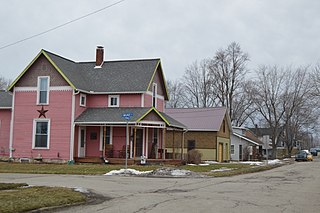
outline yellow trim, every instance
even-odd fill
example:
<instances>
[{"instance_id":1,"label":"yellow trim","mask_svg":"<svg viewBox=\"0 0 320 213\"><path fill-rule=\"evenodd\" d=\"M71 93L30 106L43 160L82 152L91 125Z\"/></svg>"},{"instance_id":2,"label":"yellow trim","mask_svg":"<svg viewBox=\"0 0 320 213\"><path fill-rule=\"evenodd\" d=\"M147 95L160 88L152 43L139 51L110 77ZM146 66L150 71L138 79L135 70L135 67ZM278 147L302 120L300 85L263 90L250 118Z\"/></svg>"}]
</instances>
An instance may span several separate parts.
<instances>
[{"instance_id":1,"label":"yellow trim","mask_svg":"<svg viewBox=\"0 0 320 213\"><path fill-rule=\"evenodd\" d=\"M153 73L152 78L151 78L149 83L148 86L147 90L148 92L150 88L153 81L155 75L159 66L160 66L161 74L163 79L165 90L166 95L165 95L169 101L169 95L167 87L166 82L163 71L161 63L161 62L160 58Z\"/></svg>"},{"instance_id":2,"label":"yellow trim","mask_svg":"<svg viewBox=\"0 0 320 213\"><path fill-rule=\"evenodd\" d=\"M22 72L13 82L8 88L8 91L10 91L14 86L26 72L35 62L40 56L42 53L54 67L67 82L73 89L77 89L76 88L71 82L64 74L60 69L52 60L46 53L43 49L37 54L37 55L28 65Z\"/></svg>"},{"instance_id":3,"label":"yellow trim","mask_svg":"<svg viewBox=\"0 0 320 213\"><path fill-rule=\"evenodd\" d=\"M61 75L73 89L77 89L76 88L71 82L64 74L61 70L52 60L47 54L45 54L47 53L42 50L44 55L54 67Z\"/></svg>"},{"instance_id":4,"label":"yellow trim","mask_svg":"<svg viewBox=\"0 0 320 213\"><path fill-rule=\"evenodd\" d=\"M170 126L170 123L156 110L157 109L153 107L151 108L143 115L138 119L137 118L136 122L139 122L144 118L152 111L154 111L166 124Z\"/></svg>"}]
</instances>

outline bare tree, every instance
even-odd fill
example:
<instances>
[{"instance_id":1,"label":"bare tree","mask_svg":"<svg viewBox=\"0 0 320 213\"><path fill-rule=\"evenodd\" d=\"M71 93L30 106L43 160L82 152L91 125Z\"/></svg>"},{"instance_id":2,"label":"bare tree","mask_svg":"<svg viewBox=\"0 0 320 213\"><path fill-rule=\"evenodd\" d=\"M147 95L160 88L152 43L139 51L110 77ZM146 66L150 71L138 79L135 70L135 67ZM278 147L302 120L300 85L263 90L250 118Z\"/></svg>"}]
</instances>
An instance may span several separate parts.
<instances>
[{"instance_id":1,"label":"bare tree","mask_svg":"<svg viewBox=\"0 0 320 213\"><path fill-rule=\"evenodd\" d=\"M0 76L0 90L4 90L7 89L7 88L10 84L11 81L7 79L6 79L2 76Z\"/></svg>"},{"instance_id":2,"label":"bare tree","mask_svg":"<svg viewBox=\"0 0 320 213\"><path fill-rule=\"evenodd\" d=\"M242 83L247 72L246 65L249 60L248 54L243 52L239 44L232 42L226 49L222 49L216 52L215 56L210 62L210 72L214 81L212 85L214 92L215 90L220 105L228 107L230 117L232 122L236 119L236 114L239 112L235 112L234 103L235 98L237 94L237 90L241 87L241 83Z\"/></svg>"},{"instance_id":3,"label":"bare tree","mask_svg":"<svg viewBox=\"0 0 320 213\"><path fill-rule=\"evenodd\" d=\"M168 108L182 108L186 105L184 92L183 85L180 80L172 80L174 81L169 80L168 79L167 84L169 95L169 101L167 101L166 106Z\"/></svg>"},{"instance_id":4,"label":"bare tree","mask_svg":"<svg viewBox=\"0 0 320 213\"><path fill-rule=\"evenodd\" d=\"M204 59L199 63L196 61L187 67L185 73L183 77L184 90L186 99L185 99L187 107L194 107L198 108L203 107L209 107L213 106L214 100L214 94L212 88L212 79L207 66L208 60Z\"/></svg>"},{"instance_id":5,"label":"bare tree","mask_svg":"<svg viewBox=\"0 0 320 213\"><path fill-rule=\"evenodd\" d=\"M250 97L250 90L252 82L250 81L246 81L242 83L240 88L236 92L233 102L233 125L236 126L242 126L245 124L247 124L249 119L253 116L256 111L256 110L253 106L253 102L251 98Z\"/></svg>"},{"instance_id":6,"label":"bare tree","mask_svg":"<svg viewBox=\"0 0 320 213\"><path fill-rule=\"evenodd\" d=\"M256 83L252 85L251 92L251 98L255 106L257 111L264 119L267 123L269 128L271 129L272 135L271 134L272 148L273 152L272 152L274 159L276 156L276 149L279 136L281 132L280 130L282 119L284 115L285 111L284 102L282 94L284 82L286 75L285 70L280 69L276 66L272 67L264 66L260 67L257 73L258 75L258 79Z\"/></svg>"}]
</instances>

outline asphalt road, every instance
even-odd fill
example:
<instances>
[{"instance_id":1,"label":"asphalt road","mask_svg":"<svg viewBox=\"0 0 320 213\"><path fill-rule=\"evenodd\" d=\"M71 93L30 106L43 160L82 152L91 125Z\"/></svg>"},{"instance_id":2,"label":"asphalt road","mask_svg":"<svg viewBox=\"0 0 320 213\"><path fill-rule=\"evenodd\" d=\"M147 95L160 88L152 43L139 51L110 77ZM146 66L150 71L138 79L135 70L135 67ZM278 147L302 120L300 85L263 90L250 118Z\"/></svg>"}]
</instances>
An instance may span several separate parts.
<instances>
[{"instance_id":1,"label":"asphalt road","mask_svg":"<svg viewBox=\"0 0 320 213\"><path fill-rule=\"evenodd\" d=\"M271 213L283 212L287 213L302 212L307 213L316 212L320 212L320 159L316 158L314 162L299 162L263 172L224 178L153 178L131 177L103 176L48 175L14 174L0 174L0 182L23 182L32 185L60 186L73 187L81 187L102 195L107 199L103 203L79 206L57 210L56 212L111 212L115 213L120 212L162 212L181 212L185 213L194 212L213 212L217 213L222 212L252 213L266 212Z\"/></svg>"}]
</instances>

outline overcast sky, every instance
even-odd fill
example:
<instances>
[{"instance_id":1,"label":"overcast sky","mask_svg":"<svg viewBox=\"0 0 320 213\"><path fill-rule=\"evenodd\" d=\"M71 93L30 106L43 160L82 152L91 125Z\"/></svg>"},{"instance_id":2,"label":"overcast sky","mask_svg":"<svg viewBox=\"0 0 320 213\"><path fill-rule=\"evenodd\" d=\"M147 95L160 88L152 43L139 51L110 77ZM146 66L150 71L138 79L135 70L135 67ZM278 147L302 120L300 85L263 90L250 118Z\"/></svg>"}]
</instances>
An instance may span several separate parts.
<instances>
[{"instance_id":1,"label":"overcast sky","mask_svg":"<svg viewBox=\"0 0 320 213\"><path fill-rule=\"evenodd\" d=\"M95 46L100 45L105 46L105 60L147 58L161 58L164 71L167 79L177 79L183 75L186 67L196 60L212 57L218 49L227 47L233 41L239 43L242 49L250 55L249 68L253 69L263 64L284 66L289 65L312 65L320 62L320 0L127 0L121 3L79 21L32 39L0 50L0 74L6 78L14 80L39 52L44 49L75 61L95 61ZM12 0L8 1L0 1L0 48L4 46L47 30L102 8L119 0L113 0Z\"/></svg>"}]
</instances>

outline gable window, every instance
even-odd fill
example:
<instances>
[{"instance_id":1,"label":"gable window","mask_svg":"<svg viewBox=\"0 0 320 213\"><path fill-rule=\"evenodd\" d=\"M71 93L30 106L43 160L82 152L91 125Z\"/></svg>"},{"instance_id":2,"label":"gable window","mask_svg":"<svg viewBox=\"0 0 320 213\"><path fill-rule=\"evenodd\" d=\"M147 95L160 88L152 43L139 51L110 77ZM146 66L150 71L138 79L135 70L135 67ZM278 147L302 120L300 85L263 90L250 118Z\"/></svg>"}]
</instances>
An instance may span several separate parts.
<instances>
[{"instance_id":1,"label":"gable window","mask_svg":"<svg viewBox=\"0 0 320 213\"><path fill-rule=\"evenodd\" d=\"M37 97L37 104L49 104L49 83L50 81L49 76L40 76L39 78L38 76Z\"/></svg>"},{"instance_id":2,"label":"gable window","mask_svg":"<svg viewBox=\"0 0 320 213\"><path fill-rule=\"evenodd\" d=\"M34 125L33 130L34 132L33 137L34 135L33 144L33 148L38 149L49 149L50 128L50 120L48 119L38 119L34 120Z\"/></svg>"},{"instance_id":3,"label":"gable window","mask_svg":"<svg viewBox=\"0 0 320 213\"><path fill-rule=\"evenodd\" d=\"M86 107L86 95L84 94L80 94L80 106L85 107Z\"/></svg>"},{"instance_id":4,"label":"gable window","mask_svg":"<svg viewBox=\"0 0 320 213\"><path fill-rule=\"evenodd\" d=\"M152 92L152 106L156 108L157 104L157 84L155 83L153 83Z\"/></svg>"},{"instance_id":5,"label":"gable window","mask_svg":"<svg viewBox=\"0 0 320 213\"><path fill-rule=\"evenodd\" d=\"M108 104L109 102L108 106L111 107L119 107L119 95L110 95L108 99Z\"/></svg>"}]
</instances>

